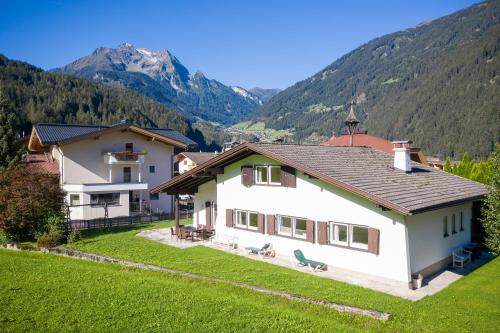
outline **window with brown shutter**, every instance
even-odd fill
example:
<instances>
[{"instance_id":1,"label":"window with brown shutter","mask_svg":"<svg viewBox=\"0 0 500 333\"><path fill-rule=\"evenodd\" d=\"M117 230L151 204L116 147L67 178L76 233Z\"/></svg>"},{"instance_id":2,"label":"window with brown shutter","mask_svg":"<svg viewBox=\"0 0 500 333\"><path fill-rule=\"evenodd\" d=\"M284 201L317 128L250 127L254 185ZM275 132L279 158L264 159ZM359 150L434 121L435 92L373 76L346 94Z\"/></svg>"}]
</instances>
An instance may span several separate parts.
<instances>
[{"instance_id":1,"label":"window with brown shutter","mask_svg":"<svg viewBox=\"0 0 500 333\"><path fill-rule=\"evenodd\" d=\"M380 233L378 229L370 228L368 228L368 251L377 255L379 254L379 233Z\"/></svg>"},{"instance_id":2,"label":"window with brown shutter","mask_svg":"<svg viewBox=\"0 0 500 333\"><path fill-rule=\"evenodd\" d=\"M253 185L253 167L251 166L242 166L241 169L241 183L245 186L249 186Z\"/></svg>"},{"instance_id":3,"label":"window with brown shutter","mask_svg":"<svg viewBox=\"0 0 500 333\"><path fill-rule=\"evenodd\" d=\"M231 209L226 209L226 226L229 227L233 227L233 210Z\"/></svg>"},{"instance_id":4,"label":"window with brown shutter","mask_svg":"<svg viewBox=\"0 0 500 333\"><path fill-rule=\"evenodd\" d=\"M276 233L275 224L275 215L268 215L266 216L267 222L267 232L269 235L273 235Z\"/></svg>"},{"instance_id":5,"label":"window with brown shutter","mask_svg":"<svg viewBox=\"0 0 500 333\"><path fill-rule=\"evenodd\" d=\"M264 234L265 232L265 220L264 222L265 217L264 214L260 214L259 212L257 221L258 231Z\"/></svg>"},{"instance_id":6,"label":"window with brown shutter","mask_svg":"<svg viewBox=\"0 0 500 333\"><path fill-rule=\"evenodd\" d=\"M306 240L310 242L314 243L314 221L311 220L307 220L306 225Z\"/></svg>"},{"instance_id":7,"label":"window with brown shutter","mask_svg":"<svg viewBox=\"0 0 500 333\"><path fill-rule=\"evenodd\" d=\"M328 231L327 226L328 228L328 222L317 222L318 238L318 243L322 245L324 245L328 244Z\"/></svg>"},{"instance_id":8,"label":"window with brown shutter","mask_svg":"<svg viewBox=\"0 0 500 333\"><path fill-rule=\"evenodd\" d=\"M296 186L296 169L288 166L281 166L281 185L287 187L291 187L295 188Z\"/></svg>"}]
</instances>

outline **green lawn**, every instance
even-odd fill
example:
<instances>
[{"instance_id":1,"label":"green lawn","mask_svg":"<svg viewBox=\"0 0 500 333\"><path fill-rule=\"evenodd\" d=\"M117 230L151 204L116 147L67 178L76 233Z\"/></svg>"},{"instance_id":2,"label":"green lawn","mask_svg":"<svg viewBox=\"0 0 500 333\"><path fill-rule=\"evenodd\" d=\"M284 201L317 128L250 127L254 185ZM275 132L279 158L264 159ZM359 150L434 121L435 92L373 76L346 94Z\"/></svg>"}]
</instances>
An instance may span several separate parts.
<instances>
[{"instance_id":1,"label":"green lawn","mask_svg":"<svg viewBox=\"0 0 500 333\"><path fill-rule=\"evenodd\" d=\"M169 226L169 222L118 230L111 233L88 232L83 240L70 246L76 249L211 276L333 301L392 313L392 319L385 324L362 316L350 316L316 306L291 302L222 284L214 284L175 277L167 274L125 270L112 265L82 262L38 254L10 254L1 256L0 297L5 292L11 299L19 294L19 307L30 304L41 317L31 319L36 325L49 310L43 305L32 304L30 293L39 293L48 298L47 302L57 302L61 311L73 308L74 304L66 301L73 298L67 295L51 295L50 290L66 290L66 288L52 287L42 278L40 282L47 283L47 290L33 282L40 280L40 271L57 272L54 282L57 287L64 280L74 281L62 274L76 274L79 281L86 275L90 281L97 280L91 274L100 276L98 280L106 281L107 292L101 297L103 302L122 304L121 310L128 315L141 308L138 318L131 327L147 330L142 310L142 306L136 304L143 299L130 296L122 291L124 286L133 293L140 293L145 279L149 279L145 293L150 293L143 301L151 300L146 308L153 308L153 313L161 308L168 313L181 312L181 316L187 316L193 308L196 316L205 316L210 325L181 321L179 330L200 330L207 327L209 331L218 330L231 320L233 327L250 331L275 330L347 330L367 329L371 331L478 332L488 332L500 325L499 285L500 271L500 259L496 259L455 283L440 293L417 302L413 302L351 285L303 273L200 246L182 250L134 236L142 229ZM94 325L98 325L99 320L116 320L114 314L107 313L101 308L87 309L83 303L83 315L75 325L92 319L85 317L94 315L100 318ZM19 328L18 315L7 318L0 317L0 332L5 327ZM177 293L169 293L165 297L162 283L173 285L188 301L179 300ZM95 287L99 295L97 284L83 285L78 283L79 288L70 293L83 293ZM160 327L171 329L173 317L161 317ZM21 258L26 267L25 274L17 274L16 268ZM0 316L11 311L0 300ZM12 263L12 271L3 269L5 261ZM12 287L4 291L4 281L11 281ZM258 316L251 316L253 306L260 311ZM156 288L161 290L161 299L154 296ZM223 319L222 313L232 313L229 320ZM46 260L48 265L33 264ZM65 269L65 260L73 269ZM200 294L199 300L193 300L194 294ZM15 288L26 291L26 296ZM217 309L214 313L205 309ZM17 320L11 324L9 318Z\"/></svg>"}]
</instances>

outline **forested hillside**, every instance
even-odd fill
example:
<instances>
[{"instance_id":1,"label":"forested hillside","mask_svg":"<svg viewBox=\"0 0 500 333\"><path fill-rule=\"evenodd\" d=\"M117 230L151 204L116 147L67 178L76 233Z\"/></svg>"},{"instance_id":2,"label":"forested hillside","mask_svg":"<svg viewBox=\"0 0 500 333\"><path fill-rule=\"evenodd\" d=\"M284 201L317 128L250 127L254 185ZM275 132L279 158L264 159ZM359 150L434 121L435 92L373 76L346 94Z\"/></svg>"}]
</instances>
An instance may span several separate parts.
<instances>
[{"instance_id":1,"label":"forested hillside","mask_svg":"<svg viewBox=\"0 0 500 333\"><path fill-rule=\"evenodd\" d=\"M180 114L135 92L126 89L109 87L97 84L84 79L62 74L49 73L23 62L11 60L0 54L0 88L6 96L9 103L9 109L16 113L19 119L19 129L29 133L32 124L42 122L91 124L115 124L125 119L139 126L162 127L175 129L184 133L188 132L188 125Z\"/></svg>"},{"instance_id":2,"label":"forested hillside","mask_svg":"<svg viewBox=\"0 0 500 333\"><path fill-rule=\"evenodd\" d=\"M264 121L270 128L294 130L296 141L305 141L319 134L325 138L342 130L349 103L354 99L356 114L370 133L390 139L410 139L429 153L445 156L461 156L466 150L474 157L486 157L500 137L500 1L489 1L468 8L448 16L373 40L342 57L315 75L281 92L249 116L253 122Z\"/></svg>"}]
</instances>

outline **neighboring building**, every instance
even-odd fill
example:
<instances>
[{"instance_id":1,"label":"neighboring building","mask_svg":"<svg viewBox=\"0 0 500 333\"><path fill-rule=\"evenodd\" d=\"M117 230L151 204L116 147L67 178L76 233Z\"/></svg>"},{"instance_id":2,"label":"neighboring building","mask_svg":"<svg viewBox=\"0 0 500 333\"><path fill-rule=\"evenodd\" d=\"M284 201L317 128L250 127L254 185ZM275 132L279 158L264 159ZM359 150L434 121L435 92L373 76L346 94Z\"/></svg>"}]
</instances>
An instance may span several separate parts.
<instances>
[{"instance_id":1,"label":"neighboring building","mask_svg":"<svg viewBox=\"0 0 500 333\"><path fill-rule=\"evenodd\" d=\"M174 130L164 129L146 129L128 124L121 124L113 126L96 126L53 124L37 124L33 128L28 145L29 153L28 158L28 166L39 172L59 175L61 186L66 193L72 219L90 219L104 216L103 204L108 203L108 217L125 216L146 210L172 212L172 197L162 194L150 194L149 190L166 179L170 179L173 174L174 148L185 148L196 143Z\"/></svg>"},{"instance_id":2,"label":"neighboring building","mask_svg":"<svg viewBox=\"0 0 500 333\"><path fill-rule=\"evenodd\" d=\"M378 137L370 135L366 130L357 130L356 128L359 122L355 116L352 106L350 112L344 123L346 124L347 130L338 136L333 135L330 139L325 142L326 145L342 146L370 147L393 155L393 145L391 141ZM428 165L428 161L420 148L412 147L411 150L411 160L423 164Z\"/></svg>"},{"instance_id":3,"label":"neighboring building","mask_svg":"<svg viewBox=\"0 0 500 333\"><path fill-rule=\"evenodd\" d=\"M472 224L477 222L472 210L473 202L483 199L487 189L481 184L411 161L409 142L395 142L394 155L366 147L342 147L323 145L300 145L245 143L219 155L205 163L180 175L153 189L152 193L165 192L172 195L195 194L193 222L195 226L207 226L215 228L217 234L237 237L239 247L250 246L260 247L269 241L278 254L292 255L294 249L301 249L308 258L324 262L334 269L338 267L409 283L413 274L421 273L425 276L448 265L452 248L469 243L471 239Z\"/></svg>"},{"instance_id":4,"label":"neighboring building","mask_svg":"<svg viewBox=\"0 0 500 333\"><path fill-rule=\"evenodd\" d=\"M182 152L177 155L176 158L178 162L178 168L179 174L181 174L192 169L197 166L204 163L210 159L216 156L217 154L216 152L212 153L208 152Z\"/></svg>"}]
</instances>

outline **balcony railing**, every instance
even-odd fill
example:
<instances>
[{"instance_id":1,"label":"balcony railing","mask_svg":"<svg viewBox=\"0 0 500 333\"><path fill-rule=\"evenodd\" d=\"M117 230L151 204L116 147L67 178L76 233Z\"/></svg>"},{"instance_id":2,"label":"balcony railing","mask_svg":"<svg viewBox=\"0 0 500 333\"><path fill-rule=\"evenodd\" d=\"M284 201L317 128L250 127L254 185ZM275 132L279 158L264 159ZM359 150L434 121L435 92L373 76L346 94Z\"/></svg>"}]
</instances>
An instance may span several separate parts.
<instances>
[{"instance_id":1,"label":"balcony railing","mask_svg":"<svg viewBox=\"0 0 500 333\"><path fill-rule=\"evenodd\" d=\"M144 156L148 153L142 152L130 152L103 152L104 158L104 162L107 164L144 164Z\"/></svg>"}]
</instances>

